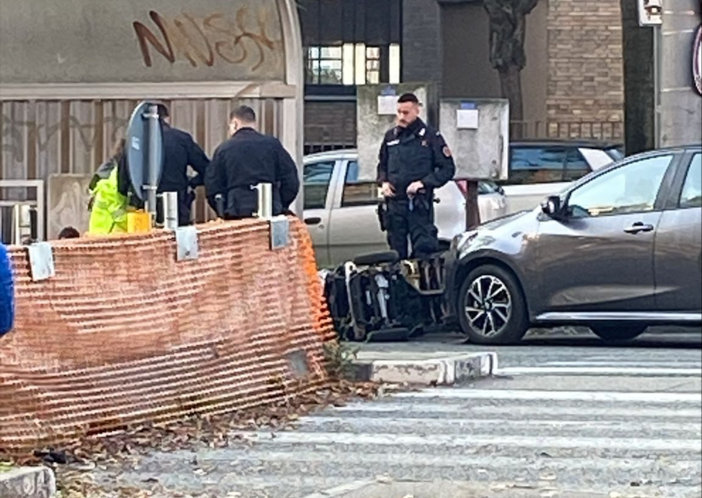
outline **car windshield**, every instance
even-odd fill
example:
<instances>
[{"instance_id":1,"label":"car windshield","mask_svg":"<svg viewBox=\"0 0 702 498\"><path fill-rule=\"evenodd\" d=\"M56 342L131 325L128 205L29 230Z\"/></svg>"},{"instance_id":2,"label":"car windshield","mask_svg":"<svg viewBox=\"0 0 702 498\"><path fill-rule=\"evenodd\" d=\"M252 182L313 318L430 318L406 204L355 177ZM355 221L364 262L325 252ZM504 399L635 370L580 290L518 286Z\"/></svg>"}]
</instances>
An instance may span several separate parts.
<instances>
[{"instance_id":1,"label":"car windshield","mask_svg":"<svg viewBox=\"0 0 702 498\"><path fill-rule=\"evenodd\" d=\"M500 193L501 190L498 184L492 181L488 180L484 180L479 182L479 194L489 194Z\"/></svg>"}]
</instances>

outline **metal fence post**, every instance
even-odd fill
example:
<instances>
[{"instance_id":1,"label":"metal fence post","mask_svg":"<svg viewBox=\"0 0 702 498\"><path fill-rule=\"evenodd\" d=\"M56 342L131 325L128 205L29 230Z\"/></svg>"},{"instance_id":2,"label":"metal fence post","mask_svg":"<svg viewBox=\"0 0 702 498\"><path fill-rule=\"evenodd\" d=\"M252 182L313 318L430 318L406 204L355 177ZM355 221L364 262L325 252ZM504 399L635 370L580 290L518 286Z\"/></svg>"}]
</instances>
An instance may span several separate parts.
<instances>
[{"instance_id":1,"label":"metal fence post","mask_svg":"<svg viewBox=\"0 0 702 498\"><path fill-rule=\"evenodd\" d=\"M31 205L24 203L18 203L13 207L12 224L12 240L14 245L22 245L26 237L31 238L33 230L32 227Z\"/></svg>"},{"instance_id":2,"label":"metal fence post","mask_svg":"<svg viewBox=\"0 0 702 498\"><path fill-rule=\"evenodd\" d=\"M257 217L264 219L271 219L273 216L273 195L272 184L268 183L261 183L255 187L258 192L258 206Z\"/></svg>"},{"instance_id":3,"label":"metal fence post","mask_svg":"<svg viewBox=\"0 0 702 498\"><path fill-rule=\"evenodd\" d=\"M170 230L175 230L179 227L178 204L178 192L165 192L162 197L163 201L164 224L164 228Z\"/></svg>"}]
</instances>

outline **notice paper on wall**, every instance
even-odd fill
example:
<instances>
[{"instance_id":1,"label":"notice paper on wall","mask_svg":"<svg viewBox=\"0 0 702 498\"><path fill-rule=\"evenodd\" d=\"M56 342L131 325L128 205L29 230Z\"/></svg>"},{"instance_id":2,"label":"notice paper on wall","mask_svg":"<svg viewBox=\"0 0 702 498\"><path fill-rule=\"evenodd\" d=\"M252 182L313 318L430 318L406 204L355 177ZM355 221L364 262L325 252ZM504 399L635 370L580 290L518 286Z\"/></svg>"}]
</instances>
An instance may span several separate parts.
<instances>
[{"instance_id":1,"label":"notice paper on wall","mask_svg":"<svg viewBox=\"0 0 702 498\"><path fill-rule=\"evenodd\" d=\"M378 97L378 115L395 115L397 111L397 103L398 97L395 95L382 95Z\"/></svg>"},{"instance_id":2,"label":"notice paper on wall","mask_svg":"<svg viewBox=\"0 0 702 498\"><path fill-rule=\"evenodd\" d=\"M478 129L479 121L479 110L475 109L458 109L456 121L458 129Z\"/></svg>"}]
</instances>

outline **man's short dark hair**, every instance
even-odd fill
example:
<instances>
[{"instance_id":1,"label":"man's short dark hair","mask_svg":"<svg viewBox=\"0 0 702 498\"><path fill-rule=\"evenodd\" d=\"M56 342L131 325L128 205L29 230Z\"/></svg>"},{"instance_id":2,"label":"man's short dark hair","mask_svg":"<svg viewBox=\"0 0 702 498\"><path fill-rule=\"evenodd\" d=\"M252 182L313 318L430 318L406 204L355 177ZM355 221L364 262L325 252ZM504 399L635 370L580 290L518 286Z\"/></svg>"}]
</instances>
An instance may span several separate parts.
<instances>
[{"instance_id":1,"label":"man's short dark hair","mask_svg":"<svg viewBox=\"0 0 702 498\"><path fill-rule=\"evenodd\" d=\"M256 122L256 113L250 106L242 105L236 109L231 112L230 117L230 121L236 118L241 121L247 123L252 123Z\"/></svg>"},{"instance_id":2,"label":"man's short dark hair","mask_svg":"<svg viewBox=\"0 0 702 498\"><path fill-rule=\"evenodd\" d=\"M80 238L80 232L75 228L70 226L68 227L63 228L59 234L59 239L63 239Z\"/></svg>"},{"instance_id":3,"label":"man's short dark hair","mask_svg":"<svg viewBox=\"0 0 702 498\"><path fill-rule=\"evenodd\" d=\"M398 103L408 103L419 104L419 100L415 94L413 93L406 93L402 95L398 98Z\"/></svg>"},{"instance_id":4,"label":"man's short dark hair","mask_svg":"<svg viewBox=\"0 0 702 498\"><path fill-rule=\"evenodd\" d=\"M157 105L157 109L160 119L164 119L170 117L168 107L164 104L160 103L158 104Z\"/></svg>"}]
</instances>

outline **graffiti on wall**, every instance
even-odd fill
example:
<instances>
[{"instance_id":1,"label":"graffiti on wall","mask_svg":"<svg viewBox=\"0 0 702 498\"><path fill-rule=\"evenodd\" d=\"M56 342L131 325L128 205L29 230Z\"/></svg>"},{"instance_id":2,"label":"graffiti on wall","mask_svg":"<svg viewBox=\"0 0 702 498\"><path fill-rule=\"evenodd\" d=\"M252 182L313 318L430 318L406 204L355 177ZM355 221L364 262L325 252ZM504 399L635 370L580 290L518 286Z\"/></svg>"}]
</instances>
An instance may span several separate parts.
<instances>
[{"instance_id":1,"label":"graffiti on wall","mask_svg":"<svg viewBox=\"0 0 702 498\"><path fill-rule=\"evenodd\" d=\"M43 123L36 120L22 120L14 119L7 115L2 115L2 136L0 136L0 153L8 154L11 160L18 163L24 163L29 141L35 142L36 152L40 154L48 151L52 143L56 143L59 139L62 129L66 130L69 134L77 139L81 149L86 153L92 152L98 140L98 135L105 129L113 130L108 139L110 144L115 142L126 130L129 119L113 116L104 118L101 123L96 123L92 120L86 122L73 115L65 117L65 123L61 120L50 123Z\"/></svg>"},{"instance_id":2,"label":"graffiti on wall","mask_svg":"<svg viewBox=\"0 0 702 498\"><path fill-rule=\"evenodd\" d=\"M90 214L88 208L90 197L88 187L93 174L83 175L53 175L49 177L47 193L48 201L47 234L49 239L56 239L63 228L72 226L82 233L86 232L89 226Z\"/></svg>"},{"instance_id":3,"label":"graffiti on wall","mask_svg":"<svg viewBox=\"0 0 702 498\"><path fill-rule=\"evenodd\" d=\"M161 56L172 65L179 59L186 60L193 67L201 66L212 67L219 61L229 64L248 64L253 72L258 70L270 55L277 56L282 50L282 40L272 40L267 32L270 17L267 10L260 10L256 19L256 30L249 27L249 13L247 7L241 7L233 17L218 12L204 17L197 17L184 13L170 19L155 11L150 11L149 16L153 24L151 28L138 20L133 23L144 64L148 67L152 67L154 63L152 51Z\"/></svg>"}]
</instances>

